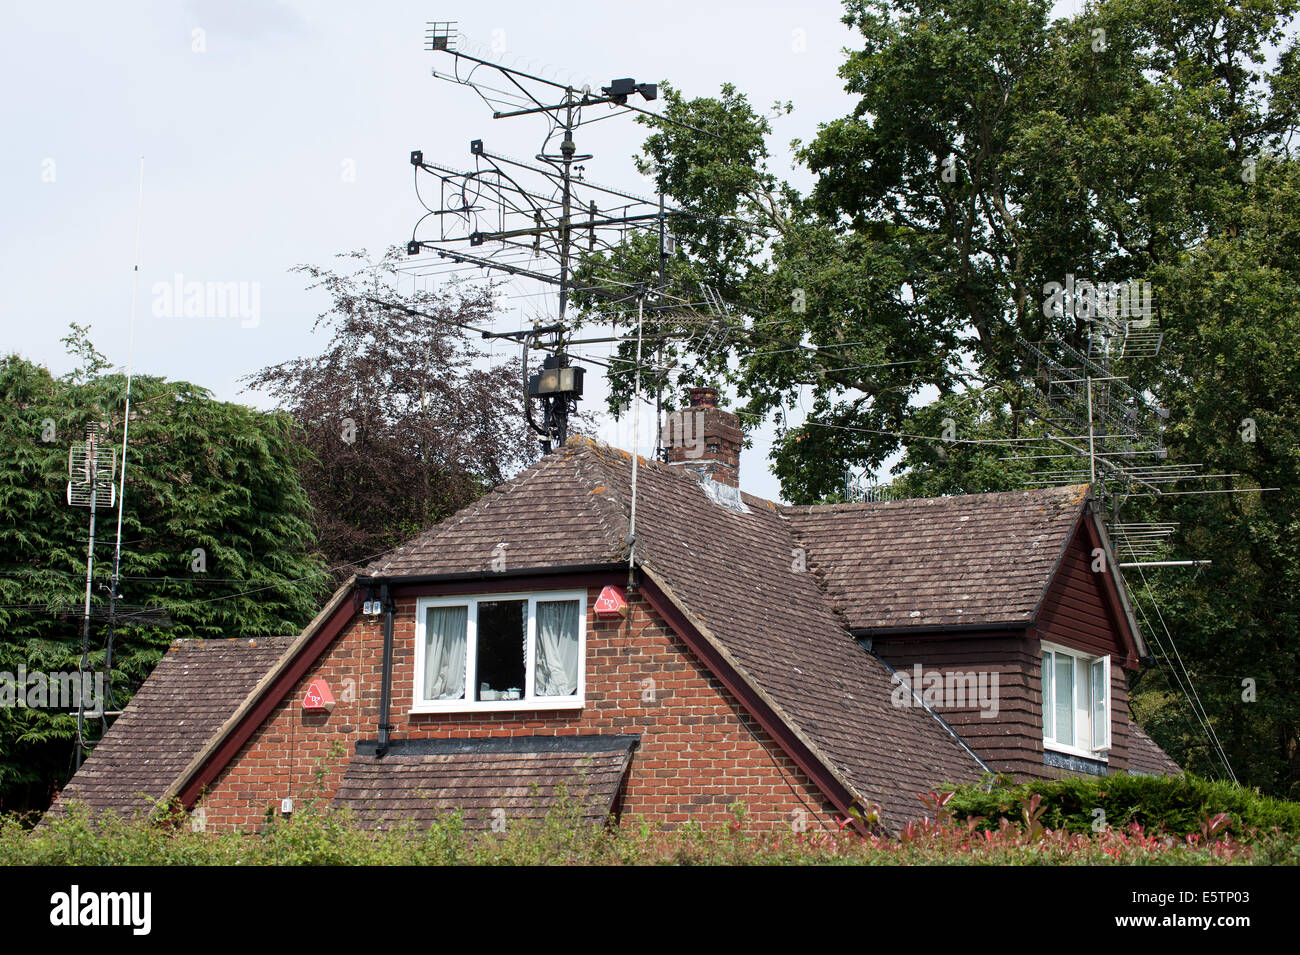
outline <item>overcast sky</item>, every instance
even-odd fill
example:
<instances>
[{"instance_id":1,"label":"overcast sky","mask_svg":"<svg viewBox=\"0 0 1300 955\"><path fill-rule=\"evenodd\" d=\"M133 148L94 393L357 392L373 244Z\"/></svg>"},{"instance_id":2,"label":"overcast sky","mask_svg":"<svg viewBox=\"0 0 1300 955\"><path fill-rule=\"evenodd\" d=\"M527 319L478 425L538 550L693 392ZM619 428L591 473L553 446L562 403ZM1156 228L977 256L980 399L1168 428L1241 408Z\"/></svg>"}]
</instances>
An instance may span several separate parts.
<instances>
[{"instance_id":1,"label":"overcast sky","mask_svg":"<svg viewBox=\"0 0 1300 955\"><path fill-rule=\"evenodd\" d=\"M144 157L143 247L135 330L135 369L203 385L222 399L266 406L264 397L242 390L239 378L267 364L319 351L324 342L310 327L326 303L289 270L298 263L328 264L336 253L405 243L419 214L408 156L413 147L450 166L467 164L469 140L481 137L500 152L532 156L543 128L527 120L496 120L471 91L431 78L430 68L448 58L423 50L426 20L456 19L465 38L508 65L596 88L617 76L672 83L690 95L711 95L731 81L759 107L791 99L795 113L775 123L776 171L803 185L807 180L787 168L786 142L814 136L818 123L843 115L853 106L836 75L844 47L855 45L837 2L659 2L651 4L500 2L276 2L272 0L193 0L183 3L6 3L0 11L0 110L5 146L0 152L0 345L61 373L71 366L61 343L70 322L92 325L95 344L117 365L127 363L140 156ZM257 292L257 319L159 316L154 288L179 276L186 282L238 282ZM580 146L596 153L588 174L601 182L649 192L629 160L645 131L628 120L597 123ZM775 499L780 489L766 468L770 432L761 431L742 461L742 488ZM512 300L496 327L520 328L547 306L533 298ZM627 429L610 428L606 438L627 447ZM587 406L604 407L597 375ZM641 451L652 445L648 414Z\"/></svg>"}]
</instances>

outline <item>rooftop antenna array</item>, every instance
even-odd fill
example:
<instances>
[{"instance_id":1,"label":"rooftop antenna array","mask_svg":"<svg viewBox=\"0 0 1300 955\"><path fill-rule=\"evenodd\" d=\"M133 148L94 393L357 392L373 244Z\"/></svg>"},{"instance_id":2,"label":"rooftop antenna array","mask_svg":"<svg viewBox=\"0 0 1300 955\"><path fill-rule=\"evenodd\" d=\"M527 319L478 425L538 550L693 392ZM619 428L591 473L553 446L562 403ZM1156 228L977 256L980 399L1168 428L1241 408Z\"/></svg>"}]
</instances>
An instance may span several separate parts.
<instances>
[{"instance_id":1,"label":"rooftop antenna array","mask_svg":"<svg viewBox=\"0 0 1300 955\"><path fill-rule=\"evenodd\" d=\"M587 165L595 155L579 151L574 135L588 125L618 115L642 114L669 121L637 104L658 99L658 85L619 77L597 90L564 83L489 61L459 49L455 21L432 21L426 32L426 49L451 60L431 73L436 78L472 89L492 110L493 119L539 117L547 126L538 151L532 158L513 157L476 138L469 145L470 162L461 168L427 160L422 150L411 151L417 196L425 209L407 244L408 256L435 256L413 264L417 275L440 260L542 284L555 295L555 320L519 331L482 333L519 342L524 355L525 408L529 427L541 437L544 452L566 439L569 418L582 394L583 372L570 352L573 298L578 292L630 313L635 302L653 321L655 310L690 308L689 298L669 293L662 281L664 260L673 240L666 226L669 217L687 212L666 206L662 196L650 197L597 183L588 176ZM575 281L575 267L581 255L612 250L640 232L657 231L660 248L660 282L655 286L638 276ZM527 354L530 347L550 351L539 374L528 375Z\"/></svg>"},{"instance_id":2,"label":"rooftop antenna array","mask_svg":"<svg viewBox=\"0 0 1300 955\"><path fill-rule=\"evenodd\" d=\"M1134 283L1129 283L1127 295L1119 285L1099 288L1095 308L1082 312L1088 320L1088 338L1082 351L1060 340L1019 344L1034 364L1038 401L1031 411L1055 432L1045 439L1045 453L1028 452L1011 458L1053 462L1028 475L1030 484L1062 485L1088 482L1097 494L1120 572L1135 570L1151 596L1146 567L1195 567L1212 563L1207 559L1163 560L1179 523L1167 521L1124 521L1121 514L1125 501L1137 497L1158 498L1186 495L1250 493L1277 489L1245 489L1226 486L1238 474L1205 474L1200 463L1169 464L1161 430L1169 414L1149 393L1135 389L1119 371L1124 359L1156 358L1165 339L1151 310L1149 285L1138 308ZM1157 617L1165 631L1164 641L1148 621L1148 633L1230 779L1237 778L1157 608ZM1223 487L1204 486L1207 481L1223 481ZM1069 309L1079 316L1077 299Z\"/></svg>"},{"instance_id":3,"label":"rooftop antenna array","mask_svg":"<svg viewBox=\"0 0 1300 955\"><path fill-rule=\"evenodd\" d=\"M1125 359L1155 358L1165 339L1151 310L1149 291L1139 305L1137 292L1116 286L1102 292L1088 310L1088 339L1082 350L1058 339L1034 342L1018 339L1037 387L1030 413L1051 430L1039 448L1029 446L1001 460L1035 461L1026 483L1033 487L1090 484L1101 501L1109 534L1118 552L1133 558L1126 566L1163 566L1196 566L1210 563L1206 560L1167 561L1158 559L1179 525L1174 522L1123 521L1121 508L1131 498L1236 492L1231 488L1207 487L1199 483L1238 477L1233 473L1205 474L1201 463L1169 463L1162 432L1170 413L1149 394L1132 387L1117 366ZM1064 306L1078 315L1079 301Z\"/></svg>"},{"instance_id":4,"label":"rooftop antenna array","mask_svg":"<svg viewBox=\"0 0 1300 955\"><path fill-rule=\"evenodd\" d=\"M89 529L84 610L83 615L82 649L78 674L79 685L84 685L84 677L88 664L92 585L97 512L101 508L111 508L116 498L114 479L116 467L115 451L111 445L100 436L98 426L92 424L87 428L85 441L72 441L69 454L68 475L66 498L70 506L87 508L89 512ZM80 769L84 748L85 700L79 692L76 750L76 766Z\"/></svg>"},{"instance_id":5,"label":"rooftop antenna array","mask_svg":"<svg viewBox=\"0 0 1300 955\"><path fill-rule=\"evenodd\" d=\"M658 97L658 86L623 77L595 90L502 65L461 49L455 21L432 21L425 34L425 48L440 57L432 76L471 90L491 109L493 119L534 117L546 124L540 147L531 159L512 156L479 138L469 142L470 161L462 167L433 161L420 149L411 152L417 198L426 210L416 223L406 247L411 260L401 270L415 276L434 276L471 270L544 289L525 297L554 304L528 328L515 331L477 330L486 338L506 339L521 345L526 416L546 452L565 440L568 419L581 395L583 375L573 362L635 370L634 403L647 385L656 392L656 455L663 458L662 397L670 376L697 377L701 367L718 367L741 341L781 351L802 351L811 359L810 384L851 382L854 371L878 366L838 360L837 348L863 343L841 343L820 347L783 340L780 334L759 329L762 312L728 302L718 288L704 284L687 286L669 280L666 266L676 249L672 226L686 219L706 219L768 236L767 229L732 218L718 219L697 210L669 205L661 192L653 197L596 182L587 169L594 154L578 151L577 137L590 125L612 117L639 114L707 138L716 134L643 108ZM597 269L583 269L584 260L638 240L647 251L658 247L658 274L628 271L607 256ZM628 353L601 360L572 352L573 346L613 342L626 346ZM669 364L663 358L669 342L683 342L696 363ZM578 324L612 325L614 337L573 338ZM530 349L548 353L540 373L533 375L527 361ZM371 298L374 304L410 311L398 304ZM582 314L575 315L575 300L582 302Z\"/></svg>"}]
</instances>

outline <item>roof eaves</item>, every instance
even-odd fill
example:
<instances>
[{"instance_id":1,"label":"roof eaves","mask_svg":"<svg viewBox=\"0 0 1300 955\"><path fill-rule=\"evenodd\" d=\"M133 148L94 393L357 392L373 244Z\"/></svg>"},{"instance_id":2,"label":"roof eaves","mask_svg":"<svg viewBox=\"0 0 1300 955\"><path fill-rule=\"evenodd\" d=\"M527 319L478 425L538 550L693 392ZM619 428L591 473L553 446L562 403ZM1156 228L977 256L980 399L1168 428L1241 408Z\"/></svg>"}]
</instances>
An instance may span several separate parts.
<instances>
[{"instance_id":1,"label":"roof eaves","mask_svg":"<svg viewBox=\"0 0 1300 955\"><path fill-rule=\"evenodd\" d=\"M1052 584L1071 545L1081 528L1091 496L1090 485L1081 485L1083 492L1073 503L1078 510L1072 522L1070 531L1066 534L1050 570L1045 579L1034 606L1027 619L1029 625L1036 624L1040 612L1050 590Z\"/></svg>"},{"instance_id":2,"label":"roof eaves","mask_svg":"<svg viewBox=\"0 0 1300 955\"><path fill-rule=\"evenodd\" d=\"M353 589L356 579L355 575L337 589L329 601L282 654L276 664L267 671L236 709L172 783L167 787L160 800L165 803L181 794L194 776L218 749L231 732L239 725L261 696L276 680L297 655L299 651L326 622L334 616Z\"/></svg>"},{"instance_id":3,"label":"roof eaves","mask_svg":"<svg viewBox=\"0 0 1300 955\"><path fill-rule=\"evenodd\" d=\"M1124 619L1130 629L1139 659L1145 659L1150 655L1127 595L1127 588L1102 519L1095 507L1088 507L1084 519L1089 519L1109 565L1115 595L1117 599Z\"/></svg>"}]
</instances>

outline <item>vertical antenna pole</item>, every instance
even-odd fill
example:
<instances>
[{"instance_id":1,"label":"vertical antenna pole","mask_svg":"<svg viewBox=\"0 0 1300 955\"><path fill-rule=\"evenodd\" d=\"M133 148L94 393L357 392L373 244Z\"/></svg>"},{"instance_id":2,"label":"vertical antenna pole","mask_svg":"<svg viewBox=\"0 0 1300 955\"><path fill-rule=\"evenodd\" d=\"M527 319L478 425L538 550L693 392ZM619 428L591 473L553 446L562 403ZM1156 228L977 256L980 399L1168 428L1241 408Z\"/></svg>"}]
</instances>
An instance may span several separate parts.
<instances>
[{"instance_id":1,"label":"vertical antenna pole","mask_svg":"<svg viewBox=\"0 0 1300 955\"><path fill-rule=\"evenodd\" d=\"M654 454L658 461L662 451L662 400L663 380L660 376L662 372L662 338L656 346L656 401L655 405L656 427ZM664 193L661 189L658 194L659 204L659 303L663 305L663 291L666 287L666 262L667 258L666 245Z\"/></svg>"},{"instance_id":2,"label":"vertical antenna pole","mask_svg":"<svg viewBox=\"0 0 1300 955\"><path fill-rule=\"evenodd\" d=\"M1086 379L1087 387L1088 417L1089 458L1090 470L1090 484L1095 485L1096 481L1094 441L1094 431L1092 397L1092 379L1089 375Z\"/></svg>"},{"instance_id":3,"label":"vertical antenna pole","mask_svg":"<svg viewBox=\"0 0 1300 955\"><path fill-rule=\"evenodd\" d=\"M98 491L97 480L97 435L92 427L87 436L87 469L89 478L90 498L90 512L85 599L83 619L83 630L82 651L78 675L79 684L84 687L84 675L88 662L88 656L94 548ZM78 706L76 752L76 769L80 768L83 754L84 694L78 692Z\"/></svg>"},{"instance_id":4,"label":"vertical antenna pole","mask_svg":"<svg viewBox=\"0 0 1300 955\"><path fill-rule=\"evenodd\" d=\"M568 297L569 263L571 234L570 227L572 193L571 178L571 167L576 150L572 137L573 123L573 92L570 88L566 93L567 108L564 129L564 137L561 143L562 169L562 208L560 226L560 272L558 321L562 326L565 321Z\"/></svg>"},{"instance_id":5,"label":"vertical antenna pole","mask_svg":"<svg viewBox=\"0 0 1300 955\"><path fill-rule=\"evenodd\" d=\"M144 158L141 157L138 189L136 245L131 288L131 305L123 430L121 475L119 481L116 538L113 572L110 589L109 626L106 646L105 669L105 690L106 698L101 709L106 712L112 708L112 656L115 625L115 611L120 573L122 530L131 401L131 388L133 376L134 330L137 302L137 293L141 256L142 216L144 174Z\"/></svg>"},{"instance_id":6,"label":"vertical antenna pole","mask_svg":"<svg viewBox=\"0 0 1300 955\"><path fill-rule=\"evenodd\" d=\"M644 296L644 289L638 296L638 316L636 362L634 366L634 408L633 427L634 433L632 455L631 494L628 540L629 547L628 562L628 590L633 587L638 462L640 390L642 347L642 327Z\"/></svg>"}]
</instances>

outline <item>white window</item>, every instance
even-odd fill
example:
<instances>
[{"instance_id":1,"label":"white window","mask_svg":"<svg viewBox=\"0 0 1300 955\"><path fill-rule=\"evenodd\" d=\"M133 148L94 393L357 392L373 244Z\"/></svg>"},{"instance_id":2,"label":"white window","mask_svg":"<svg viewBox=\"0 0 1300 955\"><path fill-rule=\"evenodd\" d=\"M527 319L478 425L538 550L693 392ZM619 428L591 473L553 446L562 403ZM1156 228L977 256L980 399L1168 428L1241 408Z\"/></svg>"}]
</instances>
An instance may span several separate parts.
<instances>
[{"instance_id":1,"label":"white window","mask_svg":"<svg viewBox=\"0 0 1300 955\"><path fill-rule=\"evenodd\" d=\"M412 712L451 712L501 710L581 708L585 691L585 591L531 594L499 594L428 598L417 601L415 677Z\"/></svg>"},{"instance_id":2,"label":"white window","mask_svg":"<svg viewBox=\"0 0 1300 955\"><path fill-rule=\"evenodd\" d=\"M1044 744L1046 748L1094 759L1106 759L1110 743L1110 656L1093 657L1078 651L1043 642L1042 647L1042 681Z\"/></svg>"}]
</instances>

